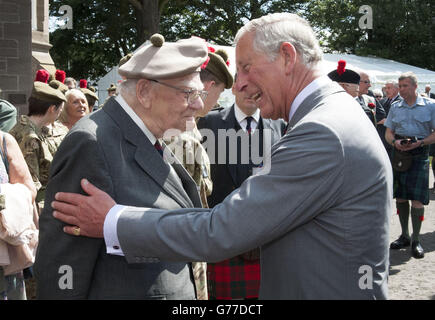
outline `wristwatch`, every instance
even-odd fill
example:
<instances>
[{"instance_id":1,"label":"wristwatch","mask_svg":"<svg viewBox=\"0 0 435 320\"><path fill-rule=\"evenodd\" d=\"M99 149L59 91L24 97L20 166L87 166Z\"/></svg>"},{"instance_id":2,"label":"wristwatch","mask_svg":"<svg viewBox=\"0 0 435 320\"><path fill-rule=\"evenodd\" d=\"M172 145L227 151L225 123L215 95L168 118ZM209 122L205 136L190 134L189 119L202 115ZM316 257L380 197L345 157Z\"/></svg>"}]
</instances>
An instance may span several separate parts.
<instances>
[{"instance_id":1,"label":"wristwatch","mask_svg":"<svg viewBox=\"0 0 435 320\"><path fill-rule=\"evenodd\" d=\"M420 147L423 147L424 145L424 140L420 140L421 142Z\"/></svg>"}]
</instances>

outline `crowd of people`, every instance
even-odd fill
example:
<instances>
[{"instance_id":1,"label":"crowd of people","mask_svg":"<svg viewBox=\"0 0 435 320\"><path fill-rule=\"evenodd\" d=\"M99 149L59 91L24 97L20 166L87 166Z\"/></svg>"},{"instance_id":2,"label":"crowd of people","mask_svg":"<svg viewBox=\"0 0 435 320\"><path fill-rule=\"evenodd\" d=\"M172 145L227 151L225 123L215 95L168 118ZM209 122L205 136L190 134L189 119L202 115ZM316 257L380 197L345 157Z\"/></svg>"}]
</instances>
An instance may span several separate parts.
<instances>
[{"instance_id":1,"label":"crowd of people","mask_svg":"<svg viewBox=\"0 0 435 320\"><path fill-rule=\"evenodd\" d=\"M28 298L51 299L388 299L389 250L410 247L413 258L424 258L424 250L419 240L425 205L429 203L429 158L431 145L435 143L435 101L429 85L421 95L417 92L418 79L410 71L386 82L382 89L371 90L371 77L362 70L350 70L343 59L327 76L321 70L322 52L312 29L306 21L294 14L278 13L251 20L236 35L236 61L229 61L227 53L196 37L169 43L160 34L152 35L149 44L119 61L120 85L107 88L109 97L99 106L95 89L82 79L78 82L59 69L53 76L43 69L37 71L28 103L28 114L17 117L16 108L1 99L0 122L0 173L2 214L0 240L0 299L26 299L25 280L34 287ZM389 244L389 229L393 197L396 201L402 232L400 238ZM218 100L224 89L231 89L236 101L230 108L219 107ZM61 269L66 265L73 270L73 284L60 285ZM361 266L371 268L372 279L362 287ZM230 73L229 64L236 63L237 75ZM412 235L408 231L409 215L412 223ZM21 259L10 250L19 250ZM257 151L261 161L254 159Z\"/></svg>"}]
</instances>

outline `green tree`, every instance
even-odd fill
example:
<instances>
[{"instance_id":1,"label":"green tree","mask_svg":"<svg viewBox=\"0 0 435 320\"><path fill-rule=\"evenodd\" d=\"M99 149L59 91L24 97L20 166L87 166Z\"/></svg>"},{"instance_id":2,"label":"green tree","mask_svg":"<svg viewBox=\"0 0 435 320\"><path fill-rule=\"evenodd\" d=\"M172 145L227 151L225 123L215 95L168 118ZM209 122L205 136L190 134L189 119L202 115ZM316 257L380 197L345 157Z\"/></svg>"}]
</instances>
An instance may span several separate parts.
<instances>
[{"instance_id":1,"label":"green tree","mask_svg":"<svg viewBox=\"0 0 435 320\"><path fill-rule=\"evenodd\" d=\"M79 78L88 78L95 81L102 76L118 63L121 57L134 50L142 44L152 34L159 31L160 12L168 0L97 0L91 1L69 0L52 0L50 4L50 16L55 17L60 17L64 15L58 11L63 4L71 6L73 14L73 29L57 29L50 34L53 47L50 52L57 67L66 71L68 76Z\"/></svg>"},{"instance_id":2,"label":"green tree","mask_svg":"<svg viewBox=\"0 0 435 320\"><path fill-rule=\"evenodd\" d=\"M133 11L129 4L125 1L107 0L92 1L68 0L55 0L50 2L50 15L54 17L64 15L58 12L61 5L69 5L73 10L73 29L63 29L59 28L50 34L50 41L53 47L50 51L57 68L65 70L68 76L76 78L87 78L95 80L106 73L113 66L117 64L120 58L132 50L135 46L136 33L134 27L135 19L130 17Z\"/></svg>"},{"instance_id":3,"label":"green tree","mask_svg":"<svg viewBox=\"0 0 435 320\"><path fill-rule=\"evenodd\" d=\"M182 38L186 38L195 35L217 44L222 45L231 45L237 32L247 21L260 17L268 13L284 11L291 12L300 12L308 1L256 0L243 1L239 0L169 0L167 5L162 12L161 25L161 30L167 40L172 41Z\"/></svg>"},{"instance_id":4,"label":"green tree","mask_svg":"<svg viewBox=\"0 0 435 320\"><path fill-rule=\"evenodd\" d=\"M365 56L371 55L394 60L428 69L435 70L435 53L434 26L435 6L433 1L427 0L339 0L312 0L307 7L306 15L321 38L321 43L326 52L335 52L350 53ZM369 5L373 12L373 29L360 29L359 21L363 14L358 12L361 5Z\"/></svg>"}]
</instances>

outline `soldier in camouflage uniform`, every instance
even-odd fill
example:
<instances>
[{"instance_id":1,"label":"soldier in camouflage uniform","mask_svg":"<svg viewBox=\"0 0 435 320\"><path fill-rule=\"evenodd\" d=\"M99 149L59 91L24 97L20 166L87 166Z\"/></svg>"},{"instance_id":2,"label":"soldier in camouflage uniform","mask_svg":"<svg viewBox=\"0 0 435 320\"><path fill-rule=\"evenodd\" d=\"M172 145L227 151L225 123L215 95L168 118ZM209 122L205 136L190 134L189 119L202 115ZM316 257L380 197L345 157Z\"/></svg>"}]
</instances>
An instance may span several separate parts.
<instances>
[{"instance_id":1,"label":"soldier in camouflage uniform","mask_svg":"<svg viewBox=\"0 0 435 320\"><path fill-rule=\"evenodd\" d=\"M212 182L210 174L210 161L206 151L201 144L202 137L196 126L191 130L186 131L175 137L164 139L170 149L177 157L177 150L182 150L183 156L178 158L196 183L201 199L202 204L204 208L208 208L207 198L212 192ZM202 69L200 76L204 86L204 90L208 92L207 97L204 102L204 106L197 116L202 117L206 115L216 104L219 97L226 87L228 89L232 87L234 79L228 68L228 54L223 50L216 51L211 47L209 47L209 61ZM207 300L208 298L206 273L208 265L204 262L194 262L192 263L197 296L198 300Z\"/></svg>"},{"instance_id":2,"label":"soldier in camouflage uniform","mask_svg":"<svg viewBox=\"0 0 435 320\"><path fill-rule=\"evenodd\" d=\"M37 190L38 190L36 200L42 210L45 191L48 182L50 166L58 146L54 140L48 138L50 132L48 126L56 120L60 113L66 100L64 95L60 91L49 86L48 84L40 82L34 82L32 93L29 99L29 114L21 116L18 122L9 133L14 136L18 143L28 166Z\"/></svg>"}]
</instances>

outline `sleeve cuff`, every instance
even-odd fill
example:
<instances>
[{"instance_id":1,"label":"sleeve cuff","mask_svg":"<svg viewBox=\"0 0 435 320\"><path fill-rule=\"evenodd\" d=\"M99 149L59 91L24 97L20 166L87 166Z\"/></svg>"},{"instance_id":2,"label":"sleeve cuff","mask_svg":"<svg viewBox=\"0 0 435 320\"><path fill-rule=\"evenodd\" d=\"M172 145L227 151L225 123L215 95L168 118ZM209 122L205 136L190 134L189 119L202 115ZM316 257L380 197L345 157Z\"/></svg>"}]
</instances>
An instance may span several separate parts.
<instances>
[{"instance_id":1,"label":"sleeve cuff","mask_svg":"<svg viewBox=\"0 0 435 320\"><path fill-rule=\"evenodd\" d=\"M105 218L103 230L105 243L106 243L106 250L107 254L122 256L124 256L123 252L120 245L117 233L117 223L120 216L126 207L122 205L114 205L110 210Z\"/></svg>"}]
</instances>

